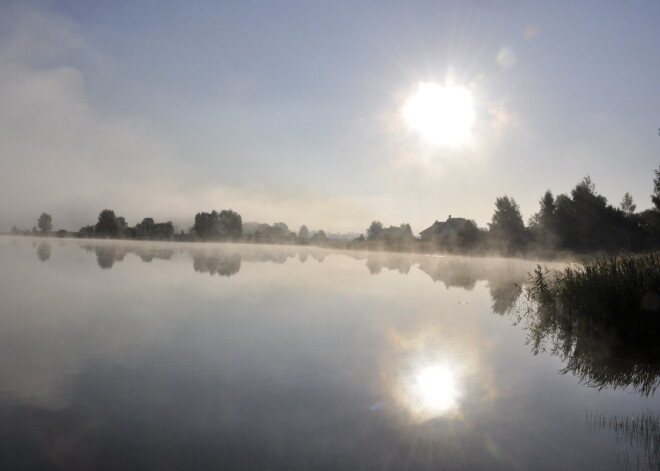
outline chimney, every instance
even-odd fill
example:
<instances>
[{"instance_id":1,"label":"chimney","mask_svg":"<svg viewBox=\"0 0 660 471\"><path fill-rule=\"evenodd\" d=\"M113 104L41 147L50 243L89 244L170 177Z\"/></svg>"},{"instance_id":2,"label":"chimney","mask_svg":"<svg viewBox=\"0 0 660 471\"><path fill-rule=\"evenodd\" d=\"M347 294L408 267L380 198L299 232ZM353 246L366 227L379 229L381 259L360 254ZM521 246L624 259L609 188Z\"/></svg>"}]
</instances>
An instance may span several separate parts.
<instances>
[{"instance_id":1,"label":"chimney","mask_svg":"<svg viewBox=\"0 0 660 471\"><path fill-rule=\"evenodd\" d=\"M448 217L448 221L449 220L452 218L451 213Z\"/></svg>"}]
</instances>

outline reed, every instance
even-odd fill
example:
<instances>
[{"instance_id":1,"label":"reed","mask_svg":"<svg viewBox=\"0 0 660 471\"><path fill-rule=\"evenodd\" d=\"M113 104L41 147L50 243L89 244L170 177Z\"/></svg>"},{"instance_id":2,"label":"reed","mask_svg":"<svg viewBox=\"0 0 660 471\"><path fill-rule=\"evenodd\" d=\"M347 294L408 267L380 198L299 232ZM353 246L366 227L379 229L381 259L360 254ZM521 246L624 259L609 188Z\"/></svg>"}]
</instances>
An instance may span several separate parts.
<instances>
[{"instance_id":1,"label":"reed","mask_svg":"<svg viewBox=\"0 0 660 471\"><path fill-rule=\"evenodd\" d=\"M632 386L644 395L653 394L660 383L660 256L654 253L631 256L616 256L585 259L578 265L568 267L560 272L547 270L539 266L530 277L525 291L529 305L528 327L534 351L546 350L548 343L552 352L562 357L566 363L564 373L571 372L588 384L599 388Z\"/></svg>"}]
</instances>

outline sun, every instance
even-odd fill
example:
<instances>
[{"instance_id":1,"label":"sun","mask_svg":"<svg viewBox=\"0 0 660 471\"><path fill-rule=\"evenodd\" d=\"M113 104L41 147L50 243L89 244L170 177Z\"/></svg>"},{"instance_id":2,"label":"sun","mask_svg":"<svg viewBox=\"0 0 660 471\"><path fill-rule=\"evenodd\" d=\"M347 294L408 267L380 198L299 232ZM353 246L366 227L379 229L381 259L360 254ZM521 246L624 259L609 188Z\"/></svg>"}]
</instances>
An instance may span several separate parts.
<instances>
[{"instance_id":1,"label":"sun","mask_svg":"<svg viewBox=\"0 0 660 471\"><path fill-rule=\"evenodd\" d=\"M420 135L423 139L432 144L455 148L465 144L469 142L476 117L474 102L471 91L464 86L456 85L443 85L433 82L419 83L416 93L408 98L403 107L403 117L408 127Z\"/></svg>"}]
</instances>

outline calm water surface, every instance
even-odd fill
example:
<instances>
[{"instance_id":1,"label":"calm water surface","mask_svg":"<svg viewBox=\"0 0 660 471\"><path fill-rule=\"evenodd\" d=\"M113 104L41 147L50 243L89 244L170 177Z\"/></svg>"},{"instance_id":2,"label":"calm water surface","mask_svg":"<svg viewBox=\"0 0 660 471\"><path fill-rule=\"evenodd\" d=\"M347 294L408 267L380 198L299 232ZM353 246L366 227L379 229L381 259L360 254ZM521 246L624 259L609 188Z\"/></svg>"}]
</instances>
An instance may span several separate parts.
<instances>
[{"instance_id":1,"label":"calm water surface","mask_svg":"<svg viewBox=\"0 0 660 471\"><path fill-rule=\"evenodd\" d=\"M530 320L517 288L536 264L514 260L337 252L311 248L201 244L113 243L1 238L0 243L0 469L366 469L608 470L613 469L654 469L658 464L660 402L653 392L659 377L647 373L644 388L627 380L625 365L615 372L619 380L595 387L589 376L569 369L572 355L554 351L552 338L538 352L531 341Z\"/></svg>"}]
</instances>

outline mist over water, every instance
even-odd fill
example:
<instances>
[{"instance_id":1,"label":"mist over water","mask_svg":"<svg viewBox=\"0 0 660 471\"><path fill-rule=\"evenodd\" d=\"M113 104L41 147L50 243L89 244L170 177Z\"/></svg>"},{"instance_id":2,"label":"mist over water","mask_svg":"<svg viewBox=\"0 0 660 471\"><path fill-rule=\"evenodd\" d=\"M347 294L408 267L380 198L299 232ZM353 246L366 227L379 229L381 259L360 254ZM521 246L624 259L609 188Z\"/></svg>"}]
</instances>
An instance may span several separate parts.
<instances>
[{"instance_id":1,"label":"mist over water","mask_svg":"<svg viewBox=\"0 0 660 471\"><path fill-rule=\"evenodd\" d=\"M567 357L532 348L521 287L536 263L509 259L347 252L310 248L245 245L46 240L0 239L0 461L12 469L204 469L222 467L235 469L652 469L658 462L656 443L660 405L653 394L646 394L621 378L598 389L566 369Z\"/></svg>"}]
</instances>

